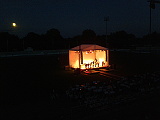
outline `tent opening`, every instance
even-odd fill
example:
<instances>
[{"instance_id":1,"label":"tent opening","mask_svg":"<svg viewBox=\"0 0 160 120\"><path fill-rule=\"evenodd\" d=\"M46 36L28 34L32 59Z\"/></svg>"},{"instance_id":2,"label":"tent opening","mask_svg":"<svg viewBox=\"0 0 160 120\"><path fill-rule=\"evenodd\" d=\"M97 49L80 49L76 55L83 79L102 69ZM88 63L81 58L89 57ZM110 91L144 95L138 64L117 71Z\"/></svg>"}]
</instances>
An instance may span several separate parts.
<instances>
[{"instance_id":1,"label":"tent opening","mask_svg":"<svg viewBox=\"0 0 160 120\"><path fill-rule=\"evenodd\" d=\"M81 45L73 48L70 50L69 51L69 64L71 68L78 68L83 69L94 68L105 67L109 66L109 51L108 49L98 45L88 45L84 44L86 45ZM79 49L80 48L82 49Z\"/></svg>"}]
</instances>

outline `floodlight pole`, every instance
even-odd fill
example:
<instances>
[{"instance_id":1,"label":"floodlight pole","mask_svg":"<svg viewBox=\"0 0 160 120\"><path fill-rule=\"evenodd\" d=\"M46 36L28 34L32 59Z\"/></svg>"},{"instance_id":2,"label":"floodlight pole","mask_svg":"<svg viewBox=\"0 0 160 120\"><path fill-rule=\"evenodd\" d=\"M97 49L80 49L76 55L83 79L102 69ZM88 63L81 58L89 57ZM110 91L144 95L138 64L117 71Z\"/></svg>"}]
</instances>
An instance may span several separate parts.
<instances>
[{"instance_id":1,"label":"floodlight pole","mask_svg":"<svg viewBox=\"0 0 160 120\"><path fill-rule=\"evenodd\" d=\"M146 1L150 3L150 21L149 25L150 23L149 28L149 37L150 41L148 42L151 42L151 38L152 28L152 9L155 9L155 3L160 3L160 1L152 0L148 0L150 1Z\"/></svg>"},{"instance_id":2,"label":"floodlight pole","mask_svg":"<svg viewBox=\"0 0 160 120\"><path fill-rule=\"evenodd\" d=\"M107 28L107 22L109 21L109 17L105 17L104 20L106 23L106 48L110 49L108 48L108 44L107 31L108 33ZM107 52L107 62L109 66L109 50L105 51Z\"/></svg>"},{"instance_id":3,"label":"floodlight pole","mask_svg":"<svg viewBox=\"0 0 160 120\"><path fill-rule=\"evenodd\" d=\"M152 9L151 11L152 8L150 6L150 24L149 29L149 33L151 36L151 31L152 19Z\"/></svg>"},{"instance_id":4,"label":"floodlight pole","mask_svg":"<svg viewBox=\"0 0 160 120\"><path fill-rule=\"evenodd\" d=\"M155 9L155 5L156 3L160 3L160 1L152 0L148 0L150 1L146 1L150 3L150 27L149 31L150 35L152 31L151 30L151 25L152 19L151 21L152 17L152 9Z\"/></svg>"},{"instance_id":5,"label":"floodlight pole","mask_svg":"<svg viewBox=\"0 0 160 120\"><path fill-rule=\"evenodd\" d=\"M108 47L107 41L108 43L107 36L107 31L108 33L107 28L107 22L109 21L109 17L105 17L104 20L106 23L106 47Z\"/></svg>"}]
</instances>

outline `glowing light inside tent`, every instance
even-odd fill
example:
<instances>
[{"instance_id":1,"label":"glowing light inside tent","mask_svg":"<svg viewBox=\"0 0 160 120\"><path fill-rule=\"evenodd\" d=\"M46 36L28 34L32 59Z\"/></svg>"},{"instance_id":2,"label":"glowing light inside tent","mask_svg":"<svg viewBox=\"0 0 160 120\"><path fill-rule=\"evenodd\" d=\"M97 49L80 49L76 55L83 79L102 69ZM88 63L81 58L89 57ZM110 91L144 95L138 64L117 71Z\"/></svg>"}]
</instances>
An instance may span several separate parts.
<instances>
[{"instance_id":1,"label":"glowing light inside tent","mask_svg":"<svg viewBox=\"0 0 160 120\"><path fill-rule=\"evenodd\" d=\"M83 69L90 68L102 67L108 65L107 61L106 60L107 55L106 54L108 53L108 49L107 52L104 50L92 50L84 51L78 52L80 51L74 51L70 50L69 53L69 59L70 67L75 68L79 68Z\"/></svg>"}]
</instances>

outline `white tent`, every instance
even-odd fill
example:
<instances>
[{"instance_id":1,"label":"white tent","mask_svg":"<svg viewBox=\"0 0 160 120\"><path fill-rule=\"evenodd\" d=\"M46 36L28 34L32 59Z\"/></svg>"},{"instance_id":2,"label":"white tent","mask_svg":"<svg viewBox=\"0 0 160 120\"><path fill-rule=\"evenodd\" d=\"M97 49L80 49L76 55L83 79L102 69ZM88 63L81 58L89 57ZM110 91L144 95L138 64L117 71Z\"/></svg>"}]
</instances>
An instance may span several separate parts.
<instances>
[{"instance_id":1,"label":"white tent","mask_svg":"<svg viewBox=\"0 0 160 120\"><path fill-rule=\"evenodd\" d=\"M109 52L108 48L103 47L95 44L84 44L77 46L69 50L69 64L71 68L79 68L83 69L90 68L105 67L109 66Z\"/></svg>"}]
</instances>

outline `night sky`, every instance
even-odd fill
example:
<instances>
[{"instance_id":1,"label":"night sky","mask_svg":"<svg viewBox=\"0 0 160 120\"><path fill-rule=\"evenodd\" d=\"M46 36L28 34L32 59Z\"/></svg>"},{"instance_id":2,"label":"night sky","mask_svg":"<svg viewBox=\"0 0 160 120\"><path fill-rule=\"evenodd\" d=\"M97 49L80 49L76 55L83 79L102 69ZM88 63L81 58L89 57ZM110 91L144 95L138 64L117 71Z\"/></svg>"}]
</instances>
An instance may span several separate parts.
<instances>
[{"instance_id":1,"label":"night sky","mask_svg":"<svg viewBox=\"0 0 160 120\"><path fill-rule=\"evenodd\" d=\"M64 38L71 37L82 34L82 30L91 29L95 31L97 35L101 35L105 34L105 24L104 17L109 16L110 20L108 23L108 33L124 30L128 33L135 34L137 38L149 33L149 3L145 0L0 0L0 31L6 31L13 30L9 32L15 34L20 37L24 37L29 32L34 32L40 34L45 34L48 29L54 28L58 29ZM156 9L152 9L152 31L160 32L160 4L156 4ZM17 22L17 28L11 28L11 22Z\"/></svg>"}]
</instances>

